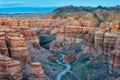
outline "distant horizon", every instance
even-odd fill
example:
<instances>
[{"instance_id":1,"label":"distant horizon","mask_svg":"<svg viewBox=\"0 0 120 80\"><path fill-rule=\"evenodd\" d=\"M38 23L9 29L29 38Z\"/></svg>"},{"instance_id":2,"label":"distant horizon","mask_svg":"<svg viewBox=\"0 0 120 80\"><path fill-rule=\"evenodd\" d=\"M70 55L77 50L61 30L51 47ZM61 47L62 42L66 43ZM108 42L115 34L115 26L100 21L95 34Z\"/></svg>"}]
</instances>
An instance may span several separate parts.
<instances>
[{"instance_id":1,"label":"distant horizon","mask_svg":"<svg viewBox=\"0 0 120 80\"><path fill-rule=\"evenodd\" d=\"M53 12L56 9L60 7L23 7L23 6L19 6L19 7L11 7L9 8L9 7L6 7L6 8L0 8L0 14L14 14L14 13L50 13ZM74 7L78 7L79 8L79 7L90 7L90 8L96 8L100 6L104 8L112 8L113 7L119 6L120 7L120 5L116 5L116 6L110 6L111 7L101 6L100 4L99 6L96 7L91 7L91 6L74 6L74 5L68 5L68 6L74 6ZM66 7L66 6L62 6L62 7ZM60 8L61 8L61 7Z\"/></svg>"},{"instance_id":2,"label":"distant horizon","mask_svg":"<svg viewBox=\"0 0 120 80\"><path fill-rule=\"evenodd\" d=\"M114 7L119 6L120 8L120 5L108 6L104 6L100 5L96 6L82 6L70 5L67 5L63 6L45 6L41 7L43 6L37 7L26 6L22 6L10 7L2 7L5 8L56 8L69 6L80 7L91 7L95 8L100 6L103 7L109 7L107 8L112 7ZM2 9L1 6L0 9Z\"/></svg>"},{"instance_id":3,"label":"distant horizon","mask_svg":"<svg viewBox=\"0 0 120 80\"><path fill-rule=\"evenodd\" d=\"M13 7L59 7L72 5L75 6L87 6L96 7L100 5L102 6L109 7L117 5L120 5L120 0L68 0L70 1L66 0L16 0L18 1L14 0L0 0L0 8Z\"/></svg>"}]
</instances>

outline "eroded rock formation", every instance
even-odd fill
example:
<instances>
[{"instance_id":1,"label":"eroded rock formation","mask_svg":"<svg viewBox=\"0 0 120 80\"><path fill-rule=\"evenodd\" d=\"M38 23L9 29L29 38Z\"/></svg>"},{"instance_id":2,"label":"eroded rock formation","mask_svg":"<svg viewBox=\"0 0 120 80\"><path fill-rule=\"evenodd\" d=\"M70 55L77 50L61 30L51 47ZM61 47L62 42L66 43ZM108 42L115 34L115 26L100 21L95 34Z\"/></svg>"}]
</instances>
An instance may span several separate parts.
<instances>
[{"instance_id":1,"label":"eroded rock formation","mask_svg":"<svg viewBox=\"0 0 120 80\"><path fill-rule=\"evenodd\" d=\"M110 57L110 67L113 68L118 68L116 69L120 68L120 50L115 50L111 52Z\"/></svg>"},{"instance_id":2,"label":"eroded rock formation","mask_svg":"<svg viewBox=\"0 0 120 80\"><path fill-rule=\"evenodd\" d=\"M22 80L24 76L23 71L29 71L28 62L28 58L31 56L28 56L29 50L28 51L29 46L28 48L28 43L29 41L32 45L34 47L38 49L40 49L39 41L37 33L32 31L30 28L30 24L28 20L14 20L3 18L4 19L0 19L0 49L0 79L8 79L8 78L12 80ZM43 70L43 68L39 66L40 67L40 71L38 72L42 73L41 72L45 73L41 70ZM44 75L45 80L47 79L44 73L40 78L43 78ZM38 74L38 76L40 75L42 74ZM28 73L27 75L29 75Z\"/></svg>"},{"instance_id":3,"label":"eroded rock formation","mask_svg":"<svg viewBox=\"0 0 120 80\"><path fill-rule=\"evenodd\" d=\"M120 31L119 27L120 27L119 23L114 24L106 22L107 23L101 24L99 28L92 28L77 26L73 26L63 27L58 30L57 35L57 41L60 42L60 41L67 42L69 44L73 43L72 42L73 37L76 44L76 40L79 39L79 42L78 43L82 42L81 38L82 40L83 38L84 44L83 52L86 53L94 53L94 52L98 54L99 53L104 53L105 57L106 55L106 61L108 56L110 58L113 60L110 60L110 65L113 65L113 68L120 67L119 64L120 63L118 59L119 55L119 51L117 50L120 50L120 34L119 30ZM112 51L112 56L111 54ZM111 55L112 57L109 56ZM72 60L71 58L70 60Z\"/></svg>"},{"instance_id":4,"label":"eroded rock formation","mask_svg":"<svg viewBox=\"0 0 120 80\"><path fill-rule=\"evenodd\" d=\"M8 50L6 43L5 34L4 29L0 29L0 52L3 56L4 55L8 56L9 55Z\"/></svg>"},{"instance_id":5,"label":"eroded rock formation","mask_svg":"<svg viewBox=\"0 0 120 80\"><path fill-rule=\"evenodd\" d=\"M114 51L114 46L116 41L117 35L116 33L108 32L107 31L104 35L104 42L103 40L104 48L104 53L105 55L109 55L109 54L113 49Z\"/></svg>"},{"instance_id":6,"label":"eroded rock formation","mask_svg":"<svg viewBox=\"0 0 120 80\"><path fill-rule=\"evenodd\" d=\"M1 55L0 56L0 79L2 80L6 79L15 80L22 80L23 78L21 71L20 65L20 61L13 60L12 58Z\"/></svg>"},{"instance_id":7,"label":"eroded rock formation","mask_svg":"<svg viewBox=\"0 0 120 80\"><path fill-rule=\"evenodd\" d=\"M31 65L31 69L30 78L29 76L28 80L37 80L35 79L40 80L47 80L46 75L45 77L44 70L43 71L42 67L41 63L37 62L33 62Z\"/></svg>"},{"instance_id":8,"label":"eroded rock formation","mask_svg":"<svg viewBox=\"0 0 120 80\"><path fill-rule=\"evenodd\" d=\"M53 33L57 35L57 41L61 43L68 44L81 43L84 45L85 52L89 52L93 53L93 49L94 51L95 49L96 53L104 53L105 55L112 56L111 59L110 65L113 65L113 67L119 67L119 65L118 56L115 56L119 54L118 50L120 49L120 38L118 35L120 34L118 34L120 30L120 23L114 22L107 22L108 20L105 22L98 25L97 19L93 17L95 16L95 14L85 14L84 16L80 16L80 18L78 19L74 19L76 18L69 17L65 19L60 18L52 19L42 19L24 20L20 20L5 18L0 18L0 53L5 56L11 57L11 58L19 60L21 62L20 65L24 65L26 67L20 68L22 69L26 68L27 57L26 59L25 56L26 57L29 52L28 47L29 49L27 42L31 42L34 47L38 49L40 49L38 34L48 34ZM65 58L65 62L68 63L69 63L75 60L76 59L75 54L72 53L72 54L66 56ZM38 64L33 64L31 68L31 69L33 73L32 75L34 75L35 70L36 71L34 67L40 71L41 71L39 67L42 65ZM56 51L61 49L62 44L61 45L57 45L56 43ZM20 59L24 57L24 59L25 57L25 62ZM113 56L114 58L114 59L112 58ZM43 70L42 73L44 73ZM39 74L36 75L39 76ZM112 55L111 53L112 51Z\"/></svg>"}]
</instances>

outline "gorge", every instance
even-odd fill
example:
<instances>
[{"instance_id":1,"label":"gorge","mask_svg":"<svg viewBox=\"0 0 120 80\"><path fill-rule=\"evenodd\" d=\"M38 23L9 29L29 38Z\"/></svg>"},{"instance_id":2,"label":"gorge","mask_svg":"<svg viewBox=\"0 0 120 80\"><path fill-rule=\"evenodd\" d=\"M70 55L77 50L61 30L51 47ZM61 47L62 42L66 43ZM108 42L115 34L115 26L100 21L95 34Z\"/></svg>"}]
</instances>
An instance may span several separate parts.
<instances>
[{"instance_id":1,"label":"gorge","mask_svg":"<svg viewBox=\"0 0 120 80\"><path fill-rule=\"evenodd\" d=\"M67 8L68 10L64 12L65 7L63 8L57 9L52 13L44 15L46 17L42 18L39 16L34 16L37 14L30 14L33 16L30 16L26 14L17 14L13 16L13 14L5 15L4 14L0 15L0 80L22 80L26 78L29 80L84 80L116 80L120 78L120 72L119 74L120 68L120 16L120 12L115 10L117 9L115 8L111 8L111 10L106 9L96 8L92 11L86 11L86 8L78 12L74 11L73 12L69 11L68 6ZM60 10L62 9L63 10L61 13Z\"/></svg>"}]
</instances>

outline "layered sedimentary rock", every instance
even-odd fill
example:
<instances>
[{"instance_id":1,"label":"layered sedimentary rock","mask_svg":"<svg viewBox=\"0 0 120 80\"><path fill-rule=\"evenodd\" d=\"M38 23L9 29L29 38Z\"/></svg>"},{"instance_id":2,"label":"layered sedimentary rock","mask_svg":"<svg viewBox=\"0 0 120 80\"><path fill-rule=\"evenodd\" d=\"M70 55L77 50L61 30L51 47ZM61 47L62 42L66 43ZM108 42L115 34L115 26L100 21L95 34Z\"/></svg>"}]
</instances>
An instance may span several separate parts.
<instances>
[{"instance_id":1,"label":"layered sedimentary rock","mask_svg":"<svg viewBox=\"0 0 120 80\"><path fill-rule=\"evenodd\" d=\"M95 53L93 51L94 47L93 43L94 45L94 37L95 33L93 31L89 31L86 35L85 33L84 39L84 43L85 47L83 50L83 52L88 53L86 52Z\"/></svg>"},{"instance_id":2,"label":"layered sedimentary rock","mask_svg":"<svg viewBox=\"0 0 120 80\"><path fill-rule=\"evenodd\" d=\"M19 26L18 29L23 35L26 40L32 40L32 37L30 29L28 26Z\"/></svg>"},{"instance_id":3,"label":"layered sedimentary rock","mask_svg":"<svg viewBox=\"0 0 120 80\"><path fill-rule=\"evenodd\" d=\"M20 20L5 18L0 18L0 25L3 26L8 27L6 28L10 27L8 28L13 29L12 32L13 30L15 31L11 33L11 34L15 32L16 34L16 32L22 34L20 35L24 35L22 36L27 40L25 41L29 41L34 42L39 44L39 41L36 29L35 32L31 27L37 26L41 24L39 23L43 20L33 20L31 21L31 20ZM9 30L7 31L6 32L6 33L10 31ZM33 24L32 21L34 22ZM37 25L32 25L35 24Z\"/></svg>"},{"instance_id":4,"label":"layered sedimentary rock","mask_svg":"<svg viewBox=\"0 0 120 80\"><path fill-rule=\"evenodd\" d=\"M110 67L112 68L119 69L120 67L120 33L117 33L116 43L115 44L114 49L115 50L111 51L110 56Z\"/></svg>"},{"instance_id":5,"label":"layered sedimentary rock","mask_svg":"<svg viewBox=\"0 0 120 80\"><path fill-rule=\"evenodd\" d=\"M20 62L12 59L12 58L7 57L2 55L0 55L0 78L1 80L5 79L18 80L22 80L23 79L20 67Z\"/></svg>"},{"instance_id":6,"label":"layered sedimentary rock","mask_svg":"<svg viewBox=\"0 0 120 80\"><path fill-rule=\"evenodd\" d=\"M115 45L115 49L120 50L120 33L117 33L117 37Z\"/></svg>"},{"instance_id":7,"label":"layered sedimentary rock","mask_svg":"<svg viewBox=\"0 0 120 80\"><path fill-rule=\"evenodd\" d=\"M82 26L84 27L80 26L68 26L64 27L60 27L62 28L58 29L57 34L56 40L57 39L56 41L61 42L67 44L72 44L72 45L76 43L83 43L83 39L84 41L85 48L83 49L86 49L89 51L91 50L93 52L92 48L93 50L94 46L94 44L93 46L94 42L95 28L91 27L93 28L88 28L88 26L86 27ZM87 48L88 48L90 49L88 50ZM85 50L84 50L85 52L87 51Z\"/></svg>"},{"instance_id":8,"label":"layered sedimentary rock","mask_svg":"<svg viewBox=\"0 0 120 80\"><path fill-rule=\"evenodd\" d=\"M113 50L114 48L113 44L114 46L116 42L116 38L115 36L119 35L115 33L118 32L119 34L118 30L119 32L119 23L117 24L113 24L108 22L102 23L99 28L96 28L96 30L93 26L93 28L89 28L89 26L83 26L83 28L81 24L81 26L68 26L62 27L57 30L56 29L57 35L57 40L58 42L62 42L70 44L74 42L74 43L78 42L80 43L83 38L84 40L84 42L86 47L83 49L87 49L89 52L92 48L98 49L97 50L98 53L102 53L104 52L106 56L108 49L110 50L109 52ZM112 30L112 28L116 28L117 26L117 30L115 31ZM110 27L107 26L111 25L110 26ZM109 36L107 35L110 34ZM110 44L107 44L108 43ZM88 49L89 47L89 50Z\"/></svg>"},{"instance_id":9,"label":"layered sedimentary rock","mask_svg":"<svg viewBox=\"0 0 120 80\"><path fill-rule=\"evenodd\" d=\"M112 24L107 22L105 23L100 25L100 27L95 29L92 29L85 27L76 26L72 27L73 26L68 27L64 27L60 28L57 32L56 30L57 34L58 42L63 40L64 41L70 44L70 40L71 42L73 41L69 39L73 38L77 39L77 33L79 33L78 35L80 40L81 39L83 38L84 42L84 46L86 47L83 48L83 52L91 53L91 50L96 51L96 53L105 53L103 54L110 58L110 66L113 68L118 68L118 70L120 66L118 65L120 64L119 59L120 42L120 34L119 23L115 24L114 23ZM72 59L69 59L65 58L69 61ZM68 37L68 41L67 39Z\"/></svg>"},{"instance_id":10,"label":"layered sedimentary rock","mask_svg":"<svg viewBox=\"0 0 120 80\"><path fill-rule=\"evenodd\" d=\"M59 18L55 19L42 19L24 20L18 20L14 19L0 18L0 41L0 50L1 54L8 56L9 56L15 59L22 58L24 57L25 60L20 60L22 63L20 64L26 66L27 60L27 58L25 58L28 52L27 46L26 42L30 41L35 48L40 49L38 34L46 34L53 33L57 35L57 41L59 42L70 44L78 43L82 43L83 39L85 44L82 45L86 46L84 48L89 52L93 49L98 50L97 53L101 53L104 52L106 56L107 54L108 56L111 52L111 51L115 49L118 50L120 49L120 44L119 46L120 40L117 33L117 37L114 33L115 32L119 32L120 30L120 23L115 23L105 22L100 24L100 27L97 23L97 19L93 17L97 16L94 14L89 14L89 13L82 16L81 15L79 19L75 16L77 18L69 17L66 19ZM75 60L76 59L75 54L70 54L65 57L66 61L66 63L69 63ZM60 50L62 45L56 45L55 43L55 47L56 51ZM39 65L33 64L31 69L33 71L33 75L36 70L33 69L35 69L33 66L41 66ZM119 64L118 60L117 62L116 60L116 64ZM119 59L115 56L114 55L115 59ZM99 28L97 29L95 28L99 26ZM115 55L119 52L116 52ZM37 67L38 71L41 71L38 69ZM114 64L115 62L111 63ZM114 46L115 44L115 48ZM113 61L115 61L114 59ZM24 62L25 61L25 64ZM38 77L38 74L37 75Z\"/></svg>"},{"instance_id":11,"label":"layered sedimentary rock","mask_svg":"<svg viewBox=\"0 0 120 80\"><path fill-rule=\"evenodd\" d=\"M4 70L5 67L5 70L3 74L1 70L0 71L1 75L2 77L0 79L9 78L13 80L22 80L23 78L22 71L27 69L28 67L27 68L28 55L27 57L28 53L28 46L26 42L29 41L32 43L35 48L40 49L39 40L37 35L36 32L31 32L31 30L29 26L29 21L22 20L18 20L4 19L0 19L0 45L1 43L0 48L0 54L4 55L5 56L3 58L7 56L12 58L9 59L12 59L7 61L10 63L6 64L6 60L0 60L1 63L4 63L0 65L0 67ZM15 59L15 60L11 60L13 59ZM20 61L15 61L18 60ZM15 71L18 70L20 71ZM7 69L6 67L7 65Z\"/></svg>"},{"instance_id":12,"label":"layered sedimentary rock","mask_svg":"<svg viewBox=\"0 0 120 80\"><path fill-rule=\"evenodd\" d=\"M44 71L41 65L41 63L37 62L33 62L31 65L31 69L30 78L29 76L28 80L37 80L35 79L39 80L37 79L42 80L47 80L46 75L45 77Z\"/></svg>"},{"instance_id":13,"label":"layered sedimentary rock","mask_svg":"<svg viewBox=\"0 0 120 80\"><path fill-rule=\"evenodd\" d=\"M95 39L94 37L95 41L95 46L98 50L98 52L103 52L103 46L104 34L106 32L102 31L96 31L95 34Z\"/></svg>"},{"instance_id":14,"label":"layered sedimentary rock","mask_svg":"<svg viewBox=\"0 0 120 80\"><path fill-rule=\"evenodd\" d=\"M23 36L27 41L36 42L40 43L39 42L39 40L37 35L36 32L32 32L32 30L30 28L30 24L28 20L20 20L17 22L18 26L11 26L12 28L18 30Z\"/></svg>"},{"instance_id":15,"label":"layered sedimentary rock","mask_svg":"<svg viewBox=\"0 0 120 80\"><path fill-rule=\"evenodd\" d=\"M9 55L7 46L6 42L4 29L0 29L0 52L3 56L4 55L8 56Z\"/></svg>"},{"instance_id":16,"label":"layered sedimentary rock","mask_svg":"<svg viewBox=\"0 0 120 80\"><path fill-rule=\"evenodd\" d=\"M110 57L110 67L114 68L118 68L116 69L120 68L120 50L115 50L111 52Z\"/></svg>"},{"instance_id":17,"label":"layered sedimentary rock","mask_svg":"<svg viewBox=\"0 0 120 80\"><path fill-rule=\"evenodd\" d=\"M114 46L116 41L117 35L116 33L110 32L106 32L104 35L104 42L103 40L104 47L103 45L104 49L104 53L105 55L109 55L109 54L113 49L114 51Z\"/></svg>"},{"instance_id":18,"label":"layered sedimentary rock","mask_svg":"<svg viewBox=\"0 0 120 80\"><path fill-rule=\"evenodd\" d=\"M10 47L9 45L10 48L9 48L11 55L12 58L20 59L21 57L21 55L27 55L28 54L28 50L27 46L25 42L25 39L22 37L10 37L9 39L9 43Z\"/></svg>"},{"instance_id":19,"label":"layered sedimentary rock","mask_svg":"<svg viewBox=\"0 0 120 80\"><path fill-rule=\"evenodd\" d=\"M15 59L19 59L21 56L22 55L27 55L28 54L27 49L28 51L27 46L25 39L21 33L13 29L6 27L2 27L0 28L4 30L4 34L6 35L3 36L5 43L4 41L4 45L5 46L1 45L4 49L4 46L8 51L10 53L6 56L9 56ZM6 54L5 51L4 54Z\"/></svg>"},{"instance_id":20,"label":"layered sedimentary rock","mask_svg":"<svg viewBox=\"0 0 120 80\"><path fill-rule=\"evenodd\" d=\"M83 27L75 26L65 26L67 27L63 27L58 30L57 37L57 41L63 41L68 43L69 44L75 42L76 43L78 43L82 40L80 38L84 36L82 35L84 35L86 30L85 29L83 33Z\"/></svg>"},{"instance_id":21,"label":"layered sedimentary rock","mask_svg":"<svg viewBox=\"0 0 120 80\"><path fill-rule=\"evenodd\" d=\"M30 41L32 42L33 46L34 47L38 49L40 49L39 38L37 32L33 31L32 33L31 31L31 37Z\"/></svg>"}]
</instances>

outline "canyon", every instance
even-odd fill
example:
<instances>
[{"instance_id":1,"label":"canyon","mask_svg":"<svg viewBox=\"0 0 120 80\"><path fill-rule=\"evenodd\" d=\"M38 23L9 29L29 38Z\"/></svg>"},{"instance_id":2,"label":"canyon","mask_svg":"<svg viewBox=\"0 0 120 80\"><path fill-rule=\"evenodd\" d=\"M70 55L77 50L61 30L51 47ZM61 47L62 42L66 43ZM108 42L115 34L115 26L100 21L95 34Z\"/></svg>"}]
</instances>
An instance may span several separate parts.
<instances>
[{"instance_id":1,"label":"canyon","mask_svg":"<svg viewBox=\"0 0 120 80\"><path fill-rule=\"evenodd\" d=\"M112 74L112 71L118 75L119 75L120 65L120 14L118 13L111 12L107 11L108 12L85 13L87 12L77 12L71 13L71 15L66 17L65 14L61 16L60 14L56 19L56 14L51 13L48 17L50 18L46 19L36 19L32 18L28 19L21 19L19 16L19 19L14 19L10 17L1 17L0 20L0 79L2 80L6 79L9 80L22 80L26 78L29 80L54 80L56 75L64 68L60 65L55 62L60 58L60 54L64 54L65 56L61 64L63 63L66 64L70 64L72 69L74 63L85 57L80 58L82 57L80 56L87 55L85 54L94 56L90 58L86 64L93 61L97 61L97 57L101 55L102 62L107 64L108 66L108 74ZM47 49L43 48L40 44L40 38L38 38L42 35L48 35L50 34L55 35L56 39L51 42L50 41L49 47L51 48ZM86 80L89 80L88 77L92 79L92 75L87 74L87 76L85 75ZM80 52L74 52L76 51L71 49L74 48L79 48ZM73 74L72 70L68 70L68 74ZM73 80L81 80L80 78L76 78ZM66 80L64 75L64 77L60 80ZM115 78L120 77L120 76L114 77L116 76L113 76L115 80ZM85 66L83 65L79 65L79 64L76 66ZM91 71L95 73L95 69ZM108 15L106 16L102 15L104 14ZM108 17L105 20L104 17ZM110 79L106 79L104 80L108 80ZM63 49L66 48L66 50Z\"/></svg>"}]
</instances>

